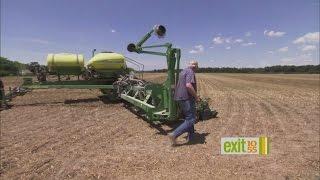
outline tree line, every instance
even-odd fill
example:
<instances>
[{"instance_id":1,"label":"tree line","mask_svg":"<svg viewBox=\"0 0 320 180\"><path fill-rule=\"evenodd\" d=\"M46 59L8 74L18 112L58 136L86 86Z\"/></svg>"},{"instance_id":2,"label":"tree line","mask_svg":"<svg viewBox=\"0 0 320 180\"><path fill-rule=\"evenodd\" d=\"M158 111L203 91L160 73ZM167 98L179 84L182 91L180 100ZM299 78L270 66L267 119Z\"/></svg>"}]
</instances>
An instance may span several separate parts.
<instances>
[{"instance_id":1,"label":"tree line","mask_svg":"<svg viewBox=\"0 0 320 180\"><path fill-rule=\"evenodd\" d=\"M317 74L320 74L320 65L305 65L301 66L287 65L278 65L274 66L270 66L262 68L246 68L226 67L202 67L197 69L197 72L202 73L284 73L288 74L293 73ZM145 71L148 72L152 72L156 73L163 72L167 72L167 69L156 69L149 71Z\"/></svg>"},{"instance_id":2,"label":"tree line","mask_svg":"<svg viewBox=\"0 0 320 180\"><path fill-rule=\"evenodd\" d=\"M198 68L197 72L202 73L288 73L286 74L293 73L317 74L320 74L320 65L307 65L299 66L287 65L279 66L281 65L278 65L274 66L270 66L262 68L246 68L224 67L204 67ZM0 57L0 76L20 75L21 71L26 69L30 66L28 64L24 64L17 61L12 61L4 57ZM163 72L167 72L167 69L156 69L149 71L144 71L147 72L152 72L156 73Z\"/></svg>"},{"instance_id":3,"label":"tree line","mask_svg":"<svg viewBox=\"0 0 320 180\"><path fill-rule=\"evenodd\" d=\"M26 69L26 64L21 63L17 61L13 61L6 59L8 58L2 57L0 55L0 76L3 77L1 76L19 75L23 69Z\"/></svg>"}]
</instances>

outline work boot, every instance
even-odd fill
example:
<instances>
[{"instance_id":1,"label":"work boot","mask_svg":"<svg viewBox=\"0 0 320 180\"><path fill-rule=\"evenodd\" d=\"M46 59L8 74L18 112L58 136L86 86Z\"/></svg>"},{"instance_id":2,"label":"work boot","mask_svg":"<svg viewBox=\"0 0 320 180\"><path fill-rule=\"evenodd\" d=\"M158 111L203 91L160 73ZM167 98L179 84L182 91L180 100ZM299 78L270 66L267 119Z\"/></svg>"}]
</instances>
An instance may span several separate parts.
<instances>
[{"instance_id":1,"label":"work boot","mask_svg":"<svg viewBox=\"0 0 320 180\"><path fill-rule=\"evenodd\" d=\"M171 145L174 146L178 143L176 143L176 138L173 133L169 133L168 135L171 142Z\"/></svg>"},{"instance_id":2,"label":"work boot","mask_svg":"<svg viewBox=\"0 0 320 180\"><path fill-rule=\"evenodd\" d=\"M192 143L193 142L195 137L194 138L194 133L190 134L189 132L188 134L185 138L187 143Z\"/></svg>"},{"instance_id":3,"label":"work boot","mask_svg":"<svg viewBox=\"0 0 320 180\"><path fill-rule=\"evenodd\" d=\"M191 143L194 139L194 136L193 135L189 135L186 137L187 143Z\"/></svg>"}]
</instances>

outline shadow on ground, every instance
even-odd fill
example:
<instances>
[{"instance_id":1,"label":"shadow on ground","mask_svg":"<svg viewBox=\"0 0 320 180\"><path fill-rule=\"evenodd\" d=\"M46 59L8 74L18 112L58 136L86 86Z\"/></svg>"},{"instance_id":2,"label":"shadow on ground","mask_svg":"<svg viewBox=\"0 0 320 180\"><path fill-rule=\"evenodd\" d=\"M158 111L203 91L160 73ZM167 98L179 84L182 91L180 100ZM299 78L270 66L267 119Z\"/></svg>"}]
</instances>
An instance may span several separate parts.
<instances>
[{"instance_id":1,"label":"shadow on ground","mask_svg":"<svg viewBox=\"0 0 320 180\"><path fill-rule=\"evenodd\" d=\"M67 104L71 104L84 103L88 103L101 101L105 104L115 104L121 102L117 99L105 96L99 96L96 98L91 98L81 99L77 99L65 100L64 103Z\"/></svg>"},{"instance_id":2,"label":"shadow on ground","mask_svg":"<svg viewBox=\"0 0 320 180\"><path fill-rule=\"evenodd\" d=\"M147 123L149 123L149 126L158 130L157 134L164 135L169 135L167 134L173 131L185 121L182 120L174 121L159 123L161 124L156 124L152 122L146 120ZM203 122L204 121L212 120L217 118L219 117L214 117L216 118L212 118L207 120L197 121L196 124L199 123ZM164 125L170 127L170 129L169 130L165 130L163 127Z\"/></svg>"},{"instance_id":3,"label":"shadow on ground","mask_svg":"<svg viewBox=\"0 0 320 180\"><path fill-rule=\"evenodd\" d=\"M9 104L8 103L6 107L1 107L0 110L7 110L13 108L11 107L16 107L33 106L51 105L55 105L64 104L71 105L83 103L89 103L101 101L105 104L116 104L122 102L117 99L107 97L103 96L100 96L96 98L74 99L68 99L63 101L49 102L40 102L25 104L14 104L16 105Z\"/></svg>"},{"instance_id":4,"label":"shadow on ground","mask_svg":"<svg viewBox=\"0 0 320 180\"><path fill-rule=\"evenodd\" d=\"M190 145L205 144L206 142L206 136L207 136L211 133L201 133L195 132L194 137L191 141L181 144L178 144L176 145L177 147L186 145Z\"/></svg>"}]
</instances>

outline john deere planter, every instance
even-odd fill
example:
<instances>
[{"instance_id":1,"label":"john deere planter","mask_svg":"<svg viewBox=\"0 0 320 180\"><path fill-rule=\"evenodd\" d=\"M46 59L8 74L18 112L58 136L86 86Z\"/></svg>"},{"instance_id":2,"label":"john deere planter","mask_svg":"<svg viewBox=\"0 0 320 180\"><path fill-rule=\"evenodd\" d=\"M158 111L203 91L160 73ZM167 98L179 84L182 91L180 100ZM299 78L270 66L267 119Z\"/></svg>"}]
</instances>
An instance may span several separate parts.
<instances>
[{"instance_id":1,"label":"john deere planter","mask_svg":"<svg viewBox=\"0 0 320 180\"><path fill-rule=\"evenodd\" d=\"M173 98L176 83L179 75L181 50L174 47L171 43L167 43L158 45L144 45L147 40L154 34L160 38L165 36L166 32L166 28L161 25L157 25L141 38L137 43L132 43L127 46L127 51L140 54L149 54L164 57L167 63L167 80L162 84L157 84L144 81L143 78L138 78L129 72L126 64L131 63L137 67L140 72L143 72L143 64L117 53L109 52L103 52L95 54L95 49L93 50L91 60L84 67L84 59L82 55L72 54L49 54L47 60L48 71L43 67L37 64L30 66L32 72L37 75L38 81L34 83L31 78L24 78L24 82L22 86L14 89L2 98L2 102L16 95L24 93L33 89L65 88L74 89L100 89L103 94L119 99L126 103L128 107L149 121L171 121L179 119L180 115L179 108ZM216 116L217 112L210 110L209 105L207 100L203 99L197 105L197 111L199 119L207 119ZM60 75L77 75L79 80L67 80L61 81ZM59 77L57 81L46 81L48 73L55 74ZM79 75L83 77L81 81ZM160 48L164 51L159 51Z\"/></svg>"},{"instance_id":2,"label":"john deere planter","mask_svg":"<svg viewBox=\"0 0 320 180\"><path fill-rule=\"evenodd\" d=\"M55 73L58 75L81 75L84 70L84 59L83 55L76 54L62 53L60 54L48 54L47 59L47 65L49 72Z\"/></svg>"},{"instance_id":3,"label":"john deere planter","mask_svg":"<svg viewBox=\"0 0 320 180\"><path fill-rule=\"evenodd\" d=\"M126 65L126 61L124 56L120 54L111 52L102 52L93 56L87 64L87 68L91 75L95 75L95 76L100 78L101 79L113 79L114 81L120 76L118 75L122 75L125 73Z\"/></svg>"}]
</instances>

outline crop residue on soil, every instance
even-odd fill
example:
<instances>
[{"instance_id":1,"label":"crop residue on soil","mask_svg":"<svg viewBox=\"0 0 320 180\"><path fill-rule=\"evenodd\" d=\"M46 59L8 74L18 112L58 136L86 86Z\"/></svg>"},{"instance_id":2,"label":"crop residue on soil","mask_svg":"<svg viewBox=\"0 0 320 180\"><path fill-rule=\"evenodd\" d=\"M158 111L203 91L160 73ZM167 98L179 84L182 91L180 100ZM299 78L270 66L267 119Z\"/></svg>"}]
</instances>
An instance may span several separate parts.
<instances>
[{"instance_id":1,"label":"crop residue on soil","mask_svg":"<svg viewBox=\"0 0 320 180\"><path fill-rule=\"evenodd\" d=\"M196 124L197 137L194 144L171 147L166 135L176 124L153 125L144 121L118 103L102 102L99 96L100 92L96 90L35 90L23 96L15 98L11 103L13 108L0 112L1 124L1 142L0 146L1 156L0 172L3 179L22 178L38 178L53 177L59 179L66 178L155 179L178 179L185 178L189 179L236 178L241 177L255 179L265 177L273 177L277 179L294 178L310 179L319 177L319 125L320 109L319 101L320 84L319 75L278 75L236 74L197 74L199 90L202 96L211 98L211 105L220 113L218 118L200 122ZM270 137L271 141L270 154L264 157L252 155L233 156L229 155L220 155L220 138L234 136L256 137L262 135ZM145 79L160 82L165 79L165 74L147 74ZM5 86L13 86L21 83L21 79L11 78L4 78ZM185 140L183 136L178 139L180 144L184 144Z\"/></svg>"}]
</instances>

